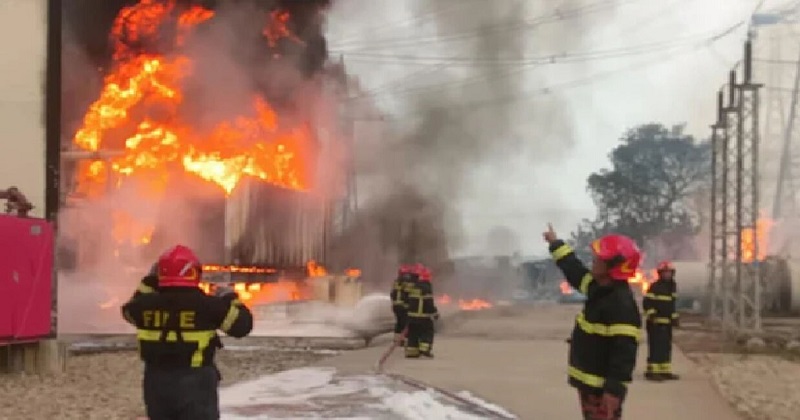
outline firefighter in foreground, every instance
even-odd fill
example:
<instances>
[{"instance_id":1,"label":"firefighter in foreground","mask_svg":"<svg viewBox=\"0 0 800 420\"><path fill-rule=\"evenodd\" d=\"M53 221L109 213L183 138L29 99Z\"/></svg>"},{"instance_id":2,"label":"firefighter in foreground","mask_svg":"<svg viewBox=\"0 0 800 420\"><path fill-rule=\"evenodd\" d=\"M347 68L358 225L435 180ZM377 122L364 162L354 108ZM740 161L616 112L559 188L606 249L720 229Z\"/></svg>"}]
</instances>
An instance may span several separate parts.
<instances>
[{"instance_id":1,"label":"firefighter in foreground","mask_svg":"<svg viewBox=\"0 0 800 420\"><path fill-rule=\"evenodd\" d=\"M643 299L643 307L646 319L646 327L648 338L648 352L647 367L645 378L653 381L674 380L679 379L678 375L673 374L671 365L672 335L673 326L677 326L679 321L675 303L677 288L674 279L675 269L672 263L668 261L664 261L657 266L658 280L651 284Z\"/></svg>"},{"instance_id":2,"label":"firefighter in foreground","mask_svg":"<svg viewBox=\"0 0 800 420\"><path fill-rule=\"evenodd\" d=\"M252 313L240 302L234 290L221 288L215 296L206 295L199 287L202 266L191 249L178 245L164 253L129 301L121 308L124 319L136 327L141 360L145 363L143 389L147 415L150 420L210 420L220 418L217 391L220 376L214 362L215 352L220 345L216 330L221 330L230 336L240 338L249 334L253 325Z\"/></svg>"},{"instance_id":3,"label":"firefighter in foreground","mask_svg":"<svg viewBox=\"0 0 800 420\"><path fill-rule=\"evenodd\" d=\"M408 333L405 352L406 358L417 358L422 356L433 358L432 348L434 336L434 322L440 318L435 304L431 282L432 274L430 270L418 263L414 268L418 275L418 281L409 287L405 300L408 312Z\"/></svg>"},{"instance_id":4,"label":"firefighter in foreground","mask_svg":"<svg viewBox=\"0 0 800 420\"><path fill-rule=\"evenodd\" d=\"M405 300L405 295L416 280L416 275L413 271L411 266L403 265L398 269L398 275L393 284L390 296L392 303L392 308L395 318L394 334L395 340L398 344L402 344L405 338L404 333L407 326L407 308Z\"/></svg>"},{"instance_id":5,"label":"firefighter in foreground","mask_svg":"<svg viewBox=\"0 0 800 420\"><path fill-rule=\"evenodd\" d=\"M553 258L569 283L587 297L583 310L577 317L571 336L568 373L568 383L578 390L584 420L600 420L621 419L623 405L635 366L641 325L641 316L627 279L634 274L640 262L641 254L633 239L620 235L608 235L594 241L591 246L594 259L590 270L579 260L572 249L556 236L551 225L548 230L543 234Z\"/></svg>"}]
</instances>

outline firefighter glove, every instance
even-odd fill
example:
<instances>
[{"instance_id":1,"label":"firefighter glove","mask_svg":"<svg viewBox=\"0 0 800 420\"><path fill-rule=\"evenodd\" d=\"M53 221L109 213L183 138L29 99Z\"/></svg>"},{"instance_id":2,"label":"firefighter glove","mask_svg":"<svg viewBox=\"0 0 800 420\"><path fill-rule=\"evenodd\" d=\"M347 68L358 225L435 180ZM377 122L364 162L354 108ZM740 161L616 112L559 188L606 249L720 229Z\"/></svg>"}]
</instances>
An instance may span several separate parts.
<instances>
[{"instance_id":1,"label":"firefighter glove","mask_svg":"<svg viewBox=\"0 0 800 420\"><path fill-rule=\"evenodd\" d=\"M434 313L431 318L435 321L438 321L440 318L440 316L438 312L436 313Z\"/></svg>"},{"instance_id":2,"label":"firefighter glove","mask_svg":"<svg viewBox=\"0 0 800 420\"><path fill-rule=\"evenodd\" d=\"M238 299L238 295L236 291L229 287L220 286L216 288L214 295L221 298L233 300Z\"/></svg>"}]
</instances>

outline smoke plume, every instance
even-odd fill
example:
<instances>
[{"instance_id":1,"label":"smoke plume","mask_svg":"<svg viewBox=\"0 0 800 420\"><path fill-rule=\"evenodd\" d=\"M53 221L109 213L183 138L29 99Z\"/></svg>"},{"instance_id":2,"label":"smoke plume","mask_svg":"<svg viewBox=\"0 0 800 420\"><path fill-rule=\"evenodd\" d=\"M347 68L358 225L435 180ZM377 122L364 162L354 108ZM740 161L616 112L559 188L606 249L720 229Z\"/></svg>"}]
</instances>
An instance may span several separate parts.
<instances>
[{"instance_id":1,"label":"smoke plume","mask_svg":"<svg viewBox=\"0 0 800 420\"><path fill-rule=\"evenodd\" d=\"M443 263L449 252L464 245L463 224L460 205L481 188L471 184L470 177L480 167L491 166L493 172L502 172L507 161L523 157L534 167L567 153L572 145L572 121L567 101L556 91L548 92L542 89L555 83L537 70L545 64L529 58L561 55L579 48L599 13L586 1L572 1L536 6L533 2L459 1L415 1L413 21L420 27L410 26L404 37L364 44L365 53L405 56L441 57L440 63L430 65L428 71L409 70L416 86L381 93L392 97L401 109L396 120L391 120L379 135L380 141L361 139L358 159L359 191L369 197L361 212L362 223L357 230L362 244L366 232L373 232L382 250L391 249L395 259L404 262L420 261L447 270L449 266ZM431 22L433 36L426 33L421 22ZM581 14L591 9L595 19L584 20ZM489 211L502 202L502 196L499 201L484 203ZM564 78L579 77L582 71L578 68ZM380 276L388 276L390 270L386 267ZM613 13L613 7L599 14ZM375 99L367 96L365 103Z\"/></svg>"}]
</instances>

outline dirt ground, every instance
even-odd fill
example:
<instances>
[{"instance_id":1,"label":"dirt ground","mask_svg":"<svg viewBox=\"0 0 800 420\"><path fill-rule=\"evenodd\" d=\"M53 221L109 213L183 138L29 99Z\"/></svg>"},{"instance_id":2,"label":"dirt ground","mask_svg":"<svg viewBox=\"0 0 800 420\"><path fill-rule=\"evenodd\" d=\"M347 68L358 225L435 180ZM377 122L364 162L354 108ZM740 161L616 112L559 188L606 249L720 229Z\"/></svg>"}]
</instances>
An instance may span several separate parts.
<instances>
[{"instance_id":1,"label":"dirt ground","mask_svg":"<svg viewBox=\"0 0 800 420\"><path fill-rule=\"evenodd\" d=\"M0 419L5 420L73 419L100 420L123 419L130 420L144 415L141 387L142 366L135 351L112 352L69 356L67 373L47 376L8 375L0 377L0 392L3 401ZM249 348L244 350L222 350L216 358L223 377L222 386L249 379L265 374L308 365L330 356L333 352L305 350Z\"/></svg>"},{"instance_id":2,"label":"dirt ground","mask_svg":"<svg viewBox=\"0 0 800 420\"><path fill-rule=\"evenodd\" d=\"M712 378L715 387L746 420L796 420L800 411L800 365L796 354L771 345L757 351L747 349L741 345L725 339L720 334L710 332L702 327L699 319L688 319L682 321L682 328L675 331L675 343Z\"/></svg>"}]
</instances>

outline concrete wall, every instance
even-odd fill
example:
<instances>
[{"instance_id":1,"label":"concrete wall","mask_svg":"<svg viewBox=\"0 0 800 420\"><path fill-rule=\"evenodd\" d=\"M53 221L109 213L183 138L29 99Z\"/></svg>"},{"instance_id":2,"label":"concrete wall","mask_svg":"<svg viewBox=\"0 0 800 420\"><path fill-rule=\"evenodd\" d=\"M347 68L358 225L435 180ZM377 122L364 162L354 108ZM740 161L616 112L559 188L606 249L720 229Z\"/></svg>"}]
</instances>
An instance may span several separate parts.
<instances>
[{"instance_id":1,"label":"concrete wall","mask_svg":"<svg viewBox=\"0 0 800 420\"><path fill-rule=\"evenodd\" d=\"M0 189L15 185L19 187L35 207L31 215L37 217L44 217L45 178L45 79L47 48L47 0L1 0L0 5L0 50L4 56L0 63L0 175Z\"/></svg>"}]
</instances>

